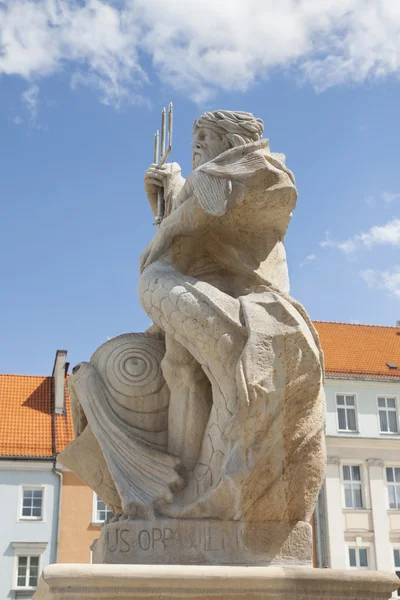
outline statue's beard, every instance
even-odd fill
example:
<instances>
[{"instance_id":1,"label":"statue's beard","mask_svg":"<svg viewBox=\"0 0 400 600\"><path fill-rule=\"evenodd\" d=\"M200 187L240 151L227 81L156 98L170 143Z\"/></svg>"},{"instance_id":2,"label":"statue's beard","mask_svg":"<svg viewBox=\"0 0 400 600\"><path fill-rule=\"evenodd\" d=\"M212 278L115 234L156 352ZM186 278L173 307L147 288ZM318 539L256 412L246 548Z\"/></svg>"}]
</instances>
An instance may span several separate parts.
<instances>
[{"instance_id":1,"label":"statue's beard","mask_svg":"<svg viewBox=\"0 0 400 600\"><path fill-rule=\"evenodd\" d=\"M211 153L203 149L195 149L197 150L193 152L192 157L192 168L194 169L215 158L215 156Z\"/></svg>"}]
</instances>

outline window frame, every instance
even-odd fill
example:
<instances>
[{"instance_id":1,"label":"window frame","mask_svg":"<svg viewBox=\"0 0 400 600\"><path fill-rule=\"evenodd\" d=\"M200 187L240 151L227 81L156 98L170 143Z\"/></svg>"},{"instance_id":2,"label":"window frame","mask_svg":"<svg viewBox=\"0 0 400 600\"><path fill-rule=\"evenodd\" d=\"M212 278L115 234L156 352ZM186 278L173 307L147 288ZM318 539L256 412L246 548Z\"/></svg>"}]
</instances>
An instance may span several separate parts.
<instances>
[{"instance_id":1,"label":"window frame","mask_svg":"<svg viewBox=\"0 0 400 600\"><path fill-rule=\"evenodd\" d=\"M387 476L387 469L400 469L400 464L386 464L386 462L384 466L385 476L386 494L387 510L394 511L400 511L400 492L395 492L396 496L396 504L397 504L396 508L390 507L389 488L390 485L394 485L395 488L398 487L400 488L400 482L396 483L394 474L394 481L389 483Z\"/></svg>"},{"instance_id":2,"label":"window frame","mask_svg":"<svg viewBox=\"0 0 400 600\"><path fill-rule=\"evenodd\" d=\"M18 554L17 557L16 575L15 588L17 590L36 590L39 582L40 574L40 555L34 554ZM35 586L27 585L19 585L18 581L19 577L19 561L22 557L27 559L27 564L25 574L25 582L29 584L31 569L31 559L38 559L38 567L37 582Z\"/></svg>"},{"instance_id":3,"label":"window frame","mask_svg":"<svg viewBox=\"0 0 400 600\"><path fill-rule=\"evenodd\" d=\"M19 488L18 514L18 521L26 521L41 522L45 522L45 513L46 491L46 486L42 485L28 484L22 484ZM23 508L24 490L31 490L35 491L38 490L42 491L41 517L33 516L25 516L22 514Z\"/></svg>"},{"instance_id":4,"label":"window frame","mask_svg":"<svg viewBox=\"0 0 400 600\"><path fill-rule=\"evenodd\" d=\"M398 395L394 394L386 395L388 394L376 394L376 407L377 415L378 431L379 435L388 436L400 436L400 425L399 412L398 407L399 409ZM385 410L386 412L391 411L395 411L396 415L397 432L385 431L381 430L380 422L380 418L379 414L380 410ZM389 398L395 400L395 409L388 409L387 407L384 409L380 408L378 404L378 398L385 398L386 401Z\"/></svg>"},{"instance_id":5,"label":"window frame","mask_svg":"<svg viewBox=\"0 0 400 600\"><path fill-rule=\"evenodd\" d=\"M358 400L357 393L353 392L346 392L335 392L335 405L336 419L337 429L338 433L342 433L353 434L359 432L358 417ZM346 405L338 405L337 400L337 396L350 396L354 397L355 426L355 429L340 429L339 422L338 408L344 408L346 411ZM347 412L346 414L346 424L347 422Z\"/></svg>"},{"instance_id":6,"label":"window frame","mask_svg":"<svg viewBox=\"0 0 400 600\"><path fill-rule=\"evenodd\" d=\"M97 515L98 511L97 506L97 499L102 499L93 491L92 512L92 524L96 525L100 525L103 524L108 517L107 516L105 520L99 520ZM107 506L107 508L112 515L112 512Z\"/></svg>"},{"instance_id":7,"label":"window frame","mask_svg":"<svg viewBox=\"0 0 400 600\"><path fill-rule=\"evenodd\" d=\"M38 577L37 584L38 586L43 566L43 553L47 546L47 542L12 542L11 545L14 549L13 585L13 590L18 591L24 591L31 592L37 590L37 586L18 586L18 565L20 557L38 558ZM28 578L28 570L27 572L26 579Z\"/></svg>"},{"instance_id":8,"label":"window frame","mask_svg":"<svg viewBox=\"0 0 400 600\"><path fill-rule=\"evenodd\" d=\"M347 543L347 560L349 569L366 570L371 570L370 545L364 544L359 545L355 542ZM365 550L366 554L367 562L367 566L359 566L360 561L359 552L361 550ZM356 554L356 566L350 565L350 550L355 550Z\"/></svg>"},{"instance_id":9,"label":"window frame","mask_svg":"<svg viewBox=\"0 0 400 600\"><path fill-rule=\"evenodd\" d=\"M341 476L342 490L342 500L343 509L352 511L361 510L366 510L367 500L365 492L365 488L364 484L365 480L364 465L360 463L355 462L351 463L347 461L340 463ZM358 467L360 474L360 480L359 480L361 499L362 505L359 507L351 506L346 506L346 491L345 484L349 482L354 483L358 482L355 480L346 480L344 477L344 467L349 467L351 471L352 467ZM352 491L352 499L354 497Z\"/></svg>"}]
</instances>

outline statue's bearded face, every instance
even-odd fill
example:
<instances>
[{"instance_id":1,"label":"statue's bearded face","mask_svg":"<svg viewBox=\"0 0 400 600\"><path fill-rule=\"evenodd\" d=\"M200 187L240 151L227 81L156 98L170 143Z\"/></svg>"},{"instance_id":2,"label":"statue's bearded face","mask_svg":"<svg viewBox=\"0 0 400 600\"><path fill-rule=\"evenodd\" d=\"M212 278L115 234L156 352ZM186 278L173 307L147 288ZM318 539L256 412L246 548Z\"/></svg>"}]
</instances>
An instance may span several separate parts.
<instances>
[{"instance_id":1,"label":"statue's bearded face","mask_svg":"<svg viewBox=\"0 0 400 600\"><path fill-rule=\"evenodd\" d=\"M223 152L229 149L229 143L227 137L222 135L210 128L205 127L196 129L193 135L193 141L191 145L193 149L192 160L193 169L215 158Z\"/></svg>"}]
</instances>

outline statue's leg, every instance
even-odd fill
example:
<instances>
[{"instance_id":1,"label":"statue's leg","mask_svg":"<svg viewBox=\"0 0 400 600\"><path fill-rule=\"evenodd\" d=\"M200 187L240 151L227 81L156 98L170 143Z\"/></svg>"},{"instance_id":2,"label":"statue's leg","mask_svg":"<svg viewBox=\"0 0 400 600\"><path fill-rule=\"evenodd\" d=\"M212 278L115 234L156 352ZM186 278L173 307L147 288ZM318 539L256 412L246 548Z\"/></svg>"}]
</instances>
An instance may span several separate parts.
<instances>
[{"instance_id":1,"label":"statue's leg","mask_svg":"<svg viewBox=\"0 0 400 600\"><path fill-rule=\"evenodd\" d=\"M188 472L196 466L205 430L212 404L212 395L210 383L201 366L181 343L177 342L171 335L166 335L166 352L162 362L162 368L164 376L170 390L170 398L168 428L168 452L180 458L183 465Z\"/></svg>"},{"instance_id":2,"label":"statue's leg","mask_svg":"<svg viewBox=\"0 0 400 600\"><path fill-rule=\"evenodd\" d=\"M239 398L236 377L237 366L247 338L246 331L240 320L240 302L211 285L182 274L167 263L156 261L142 273L139 286L139 296L143 307L152 320L166 332L166 338L170 340L170 350L179 354L168 364L168 341L167 346L167 357L164 364L164 376L171 385L171 411L169 439L169 451L184 458L184 463L192 468L197 457L194 475L190 477L184 493L193 500L218 481L228 448L231 443L230 426L243 398ZM212 387L212 405L205 430L203 429L206 414L203 394L205 390L209 399L209 387L195 363L200 365ZM191 415L191 422L196 423L196 410L201 410L201 420L194 430L196 434L193 447L189 429L185 431L186 424L182 409ZM196 404L201 396L204 404ZM196 359L192 364L189 357ZM189 387L184 381L191 381ZM178 351L181 346L185 350Z\"/></svg>"},{"instance_id":3,"label":"statue's leg","mask_svg":"<svg viewBox=\"0 0 400 600\"><path fill-rule=\"evenodd\" d=\"M231 297L211 285L181 273L172 266L162 261L157 261L143 271L139 284L139 296L142 306L152 320L193 356L207 374L213 387L213 401L223 421L227 419L235 413L238 407L238 401L236 387L236 368L246 341L246 331L240 320L240 304L238 300Z\"/></svg>"}]
</instances>

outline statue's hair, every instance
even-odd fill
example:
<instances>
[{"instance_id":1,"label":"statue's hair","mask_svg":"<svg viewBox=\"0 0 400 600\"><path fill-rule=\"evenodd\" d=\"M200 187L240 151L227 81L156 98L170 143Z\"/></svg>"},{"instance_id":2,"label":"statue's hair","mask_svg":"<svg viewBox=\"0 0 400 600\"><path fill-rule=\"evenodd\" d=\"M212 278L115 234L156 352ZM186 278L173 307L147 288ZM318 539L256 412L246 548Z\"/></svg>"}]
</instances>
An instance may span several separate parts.
<instances>
[{"instance_id":1,"label":"statue's hair","mask_svg":"<svg viewBox=\"0 0 400 600\"><path fill-rule=\"evenodd\" d=\"M261 139L264 128L262 120L254 117L252 113L241 111L218 110L213 112L205 112L195 121L193 131L199 128L208 127L220 133L224 133L233 147L243 145L252 142L257 141Z\"/></svg>"}]
</instances>

